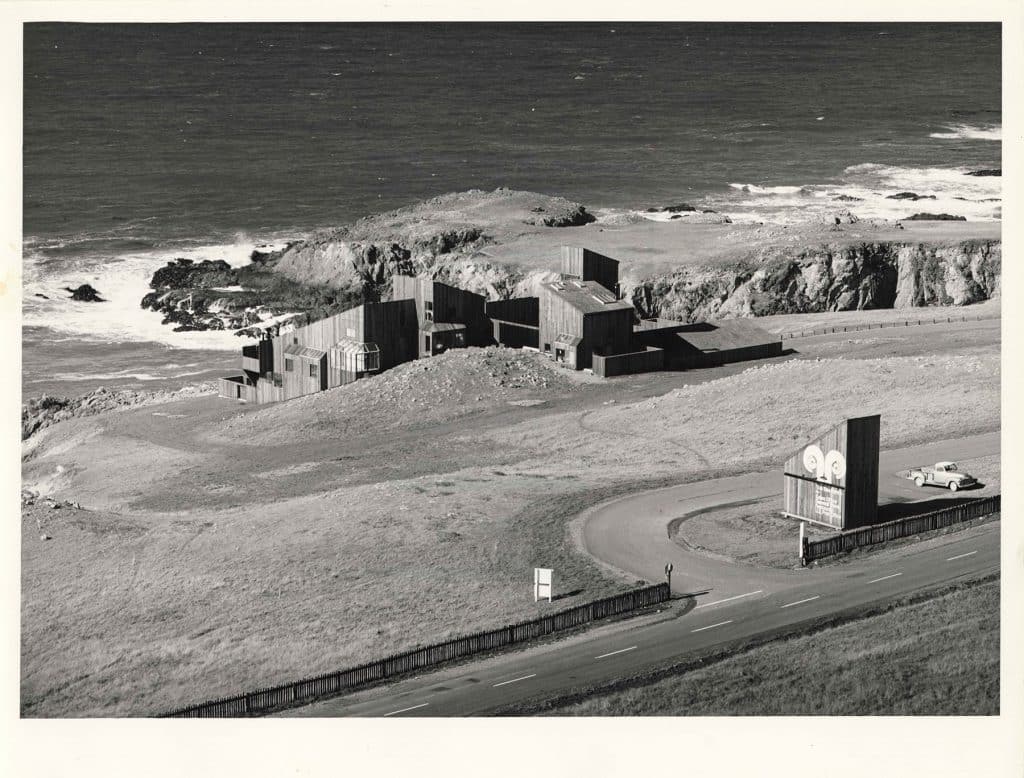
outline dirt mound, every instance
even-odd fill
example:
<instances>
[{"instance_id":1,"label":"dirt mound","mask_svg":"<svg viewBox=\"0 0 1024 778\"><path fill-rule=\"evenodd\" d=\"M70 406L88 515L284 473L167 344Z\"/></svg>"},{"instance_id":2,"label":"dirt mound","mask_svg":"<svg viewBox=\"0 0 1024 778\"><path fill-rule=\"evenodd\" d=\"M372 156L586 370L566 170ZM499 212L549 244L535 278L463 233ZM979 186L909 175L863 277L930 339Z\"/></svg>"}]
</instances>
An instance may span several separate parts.
<instances>
[{"instance_id":1,"label":"dirt mound","mask_svg":"<svg viewBox=\"0 0 1024 778\"><path fill-rule=\"evenodd\" d=\"M344 434L364 434L381 430L445 422L504 404L532 404L579 389L581 384L577 377L553 365L540 354L498 347L454 349L438 356L401 365L378 376L324 392L269 406L256 412L228 419L215 433L217 437L243 441L274 443Z\"/></svg>"}]
</instances>

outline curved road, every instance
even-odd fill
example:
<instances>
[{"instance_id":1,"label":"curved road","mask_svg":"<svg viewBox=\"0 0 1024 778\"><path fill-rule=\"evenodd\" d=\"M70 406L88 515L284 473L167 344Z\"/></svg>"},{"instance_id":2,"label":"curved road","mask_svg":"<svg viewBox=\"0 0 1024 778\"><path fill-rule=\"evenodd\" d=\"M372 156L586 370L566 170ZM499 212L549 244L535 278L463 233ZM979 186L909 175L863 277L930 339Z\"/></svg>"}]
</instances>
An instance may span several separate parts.
<instances>
[{"instance_id":1,"label":"curved road","mask_svg":"<svg viewBox=\"0 0 1024 778\"><path fill-rule=\"evenodd\" d=\"M777 471L688 484L630 496L604 504L588 514L582 537L587 549L602 561L649 580L661 580L665 561L674 562L673 591L687 595L656 613L601 626L564 639L459 664L283 713L289 716L461 716L487 713L521 701L557 695L570 689L599 684L711 652L846 611L856 611L939 586L975 579L1000 570L999 524L989 524L834 566L801 570L775 570L714 560L680 547L668 538L667 525L671 520L702 509L781 493L781 477ZM938 489L924 491L894 475L898 469L951 457L967 459L999 453L999 433L990 434L882 452L879 495L882 502L934 499L950 494Z\"/></svg>"},{"instance_id":2,"label":"curved road","mask_svg":"<svg viewBox=\"0 0 1024 778\"><path fill-rule=\"evenodd\" d=\"M675 593L691 593L710 589L718 596L734 596L768 584L776 588L794 585L807 578L802 571L779 570L720 561L684 548L668 537L667 526L672 520L711 508L780 495L783 487L781 470L777 470L686 484L627 496L600 506L590 512L583 530L583 545L590 554L620 570L650 581L663 581L665 562L673 563L672 585ZM879 500L881 504L971 496L971 492L953 493L935 488L922 489L896 474L899 470L952 458L963 460L1000 453L1000 434L994 432L975 436L885 451L880 454ZM797 539L794 534L794 562L798 554ZM822 577L831 574L827 568L818 572Z\"/></svg>"}]
</instances>

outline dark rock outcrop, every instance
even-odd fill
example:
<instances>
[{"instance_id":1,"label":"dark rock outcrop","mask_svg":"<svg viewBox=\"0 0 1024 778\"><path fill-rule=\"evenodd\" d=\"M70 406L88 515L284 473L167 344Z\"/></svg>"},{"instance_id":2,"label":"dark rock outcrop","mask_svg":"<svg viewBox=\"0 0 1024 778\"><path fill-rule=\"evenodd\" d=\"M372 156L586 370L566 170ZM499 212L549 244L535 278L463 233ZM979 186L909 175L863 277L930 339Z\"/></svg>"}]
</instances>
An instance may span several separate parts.
<instances>
[{"instance_id":1,"label":"dark rock outcrop","mask_svg":"<svg viewBox=\"0 0 1024 778\"><path fill-rule=\"evenodd\" d=\"M863 201L863 198L843 194L834 197L833 200L843 202L856 202Z\"/></svg>"},{"instance_id":2,"label":"dark rock outcrop","mask_svg":"<svg viewBox=\"0 0 1024 778\"><path fill-rule=\"evenodd\" d=\"M1001 176L1001 169L984 169L965 173L965 175L980 177L997 177Z\"/></svg>"},{"instance_id":3,"label":"dark rock outcrop","mask_svg":"<svg viewBox=\"0 0 1024 778\"><path fill-rule=\"evenodd\" d=\"M278 248L263 246L259 246L254 249L250 256L250 260L255 264L266 266L272 265L291 248L294 242L289 242L282 248Z\"/></svg>"},{"instance_id":4,"label":"dark rock outcrop","mask_svg":"<svg viewBox=\"0 0 1024 778\"><path fill-rule=\"evenodd\" d=\"M225 260L204 260L197 264L188 259L180 258L169 263L155 272L150 282L151 289L207 288L237 284L237 274Z\"/></svg>"},{"instance_id":5,"label":"dark rock outcrop","mask_svg":"<svg viewBox=\"0 0 1024 778\"><path fill-rule=\"evenodd\" d=\"M896 194L887 196L886 199L916 201L925 199L928 200L933 200L938 199L933 195L921 195L911 192L901 192Z\"/></svg>"},{"instance_id":6,"label":"dark rock outcrop","mask_svg":"<svg viewBox=\"0 0 1024 778\"><path fill-rule=\"evenodd\" d=\"M596 221L596 217L592 214L582 205L577 205L568 211L555 215L542 218L540 223L547 227L565 227L582 226Z\"/></svg>"},{"instance_id":7,"label":"dark rock outcrop","mask_svg":"<svg viewBox=\"0 0 1024 778\"><path fill-rule=\"evenodd\" d=\"M962 216L943 213L939 214L934 214L925 212L921 212L905 218L904 221L967 221L966 217Z\"/></svg>"},{"instance_id":8,"label":"dark rock outcrop","mask_svg":"<svg viewBox=\"0 0 1024 778\"><path fill-rule=\"evenodd\" d=\"M85 283L74 289L65 286L66 291L70 292L72 300L84 302L105 302L104 298L100 297L98 291L89 284Z\"/></svg>"}]
</instances>

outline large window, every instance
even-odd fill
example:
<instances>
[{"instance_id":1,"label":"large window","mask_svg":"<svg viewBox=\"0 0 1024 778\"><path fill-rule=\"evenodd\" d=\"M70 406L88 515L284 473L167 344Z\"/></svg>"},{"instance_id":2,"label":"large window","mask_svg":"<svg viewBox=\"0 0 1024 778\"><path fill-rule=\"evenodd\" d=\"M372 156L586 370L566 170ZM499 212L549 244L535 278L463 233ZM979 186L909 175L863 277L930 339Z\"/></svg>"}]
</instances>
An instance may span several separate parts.
<instances>
[{"instance_id":1,"label":"large window","mask_svg":"<svg viewBox=\"0 0 1024 778\"><path fill-rule=\"evenodd\" d=\"M285 368L286 372L292 372L294 368L294 364L292 359L287 359L286 357L285 362Z\"/></svg>"},{"instance_id":2,"label":"large window","mask_svg":"<svg viewBox=\"0 0 1024 778\"><path fill-rule=\"evenodd\" d=\"M433 301L424 301L425 312L424 317L426 321L434 321L433 308Z\"/></svg>"},{"instance_id":3,"label":"large window","mask_svg":"<svg viewBox=\"0 0 1024 778\"><path fill-rule=\"evenodd\" d=\"M312 378L316 378L318 375L318 366L315 364L309 364L309 376Z\"/></svg>"}]
</instances>

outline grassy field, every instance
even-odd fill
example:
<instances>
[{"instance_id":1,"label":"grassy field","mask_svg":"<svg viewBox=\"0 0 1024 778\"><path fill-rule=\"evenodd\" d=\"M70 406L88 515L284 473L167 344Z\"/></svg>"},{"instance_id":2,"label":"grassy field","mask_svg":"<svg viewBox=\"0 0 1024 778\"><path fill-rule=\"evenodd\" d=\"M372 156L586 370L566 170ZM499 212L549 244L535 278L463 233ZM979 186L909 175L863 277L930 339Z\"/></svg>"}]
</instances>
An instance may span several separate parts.
<instances>
[{"instance_id":1,"label":"grassy field","mask_svg":"<svg viewBox=\"0 0 1024 778\"><path fill-rule=\"evenodd\" d=\"M606 498L648 486L773 466L801 440L845 415L883 413L883 447L999 429L999 322L943 338L916 328L897 345L855 344L842 359L815 359L814 343L795 360L598 382L567 382L520 352L474 366L436 358L421 376L434 388L420 396L420 383L396 373L305 400L256 409L208 398L63 422L40 432L23 446L23 482L84 506L83 510L31 507L22 515L22 715L138 715L342 667L459 633L498 626L538 613L530 591L532 566L555 566L565 597L550 607L565 607L622 589L636 582L610 575L576 550L565 529L577 512ZM925 429L910 400L957 411L933 416ZM462 374L475 376L471 391L455 385ZM426 418L414 412L422 399L434 404Z\"/></svg>"},{"instance_id":2,"label":"grassy field","mask_svg":"<svg viewBox=\"0 0 1024 778\"><path fill-rule=\"evenodd\" d=\"M594 694L579 702L556 702L516 712L571 716L870 715L999 715L1000 642L999 619L1000 586L997 579L816 633L767 644L685 672L664 671L654 680L631 682L628 687ZM813 661L794 664L794 657L813 657Z\"/></svg>"},{"instance_id":3,"label":"grassy field","mask_svg":"<svg viewBox=\"0 0 1024 778\"><path fill-rule=\"evenodd\" d=\"M900 324L905 323L930 322L934 320L986 318L1001 316L1001 297L969 306L953 306L922 308L906 308L844 311L823 313L785 314L762 317L757 320L759 326L774 334L789 334L835 327L861 327Z\"/></svg>"}]
</instances>

